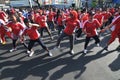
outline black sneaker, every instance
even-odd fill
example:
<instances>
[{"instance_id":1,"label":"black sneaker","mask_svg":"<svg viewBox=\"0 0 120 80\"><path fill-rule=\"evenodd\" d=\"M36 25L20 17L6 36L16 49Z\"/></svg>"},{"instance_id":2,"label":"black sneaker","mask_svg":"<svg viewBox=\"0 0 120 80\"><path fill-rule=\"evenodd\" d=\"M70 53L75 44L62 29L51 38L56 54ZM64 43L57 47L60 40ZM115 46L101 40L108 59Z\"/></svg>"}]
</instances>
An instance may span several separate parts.
<instances>
[{"instance_id":1,"label":"black sneaker","mask_svg":"<svg viewBox=\"0 0 120 80\"><path fill-rule=\"evenodd\" d=\"M120 44L116 49L116 50L120 50Z\"/></svg>"},{"instance_id":2,"label":"black sneaker","mask_svg":"<svg viewBox=\"0 0 120 80\"><path fill-rule=\"evenodd\" d=\"M70 50L70 53L73 55L76 53L72 50Z\"/></svg>"},{"instance_id":3,"label":"black sneaker","mask_svg":"<svg viewBox=\"0 0 120 80\"><path fill-rule=\"evenodd\" d=\"M52 40L55 38L51 37L49 38Z\"/></svg>"},{"instance_id":4,"label":"black sneaker","mask_svg":"<svg viewBox=\"0 0 120 80\"><path fill-rule=\"evenodd\" d=\"M108 48L108 46L104 47L104 50L109 51Z\"/></svg>"}]
</instances>

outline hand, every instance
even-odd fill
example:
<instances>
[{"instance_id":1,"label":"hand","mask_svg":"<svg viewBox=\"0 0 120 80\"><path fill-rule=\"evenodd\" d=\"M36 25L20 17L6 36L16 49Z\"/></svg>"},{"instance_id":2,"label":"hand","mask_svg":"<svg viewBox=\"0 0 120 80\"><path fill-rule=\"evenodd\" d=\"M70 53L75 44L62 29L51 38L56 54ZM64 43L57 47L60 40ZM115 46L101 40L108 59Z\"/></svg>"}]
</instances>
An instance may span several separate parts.
<instances>
[{"instance_id":1,"label":"hand","mask_svg":"<svg viewBox=\"0 0 120 80\"><path fill-rule=\"evenodd\" d=\"M105 29L103 29L99 32L101 33L105 32Z\"/></svg>"},{"instance_id":2,"label":"hand","mask_svg":"<svg viewBox=\"0 0 120 80\"><path fill-rule=\"evenodd\" d=\"M6 29L10 32L12 32L12 29L10 28Z\"/></svg>"},{"instance_id":3,"label":"hand","mask_svg":"<svg viewBox=\"0 0 120 80\"><path fill-rule=\"evenodd\" d=\"M86 35L91 36L91 33L86 33Z\"/></svg>"}]
</instances>

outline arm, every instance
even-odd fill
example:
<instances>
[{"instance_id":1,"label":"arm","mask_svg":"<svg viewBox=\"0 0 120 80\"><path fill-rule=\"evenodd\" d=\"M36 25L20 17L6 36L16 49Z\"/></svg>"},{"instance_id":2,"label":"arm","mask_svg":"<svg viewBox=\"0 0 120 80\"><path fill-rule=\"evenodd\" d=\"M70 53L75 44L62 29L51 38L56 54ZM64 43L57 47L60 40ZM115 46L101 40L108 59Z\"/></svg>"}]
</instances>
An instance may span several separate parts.
<instances>
[{"instance_id":1,"label":"arm","mask_svg":"<svg viewBox=\"0 0 120 80\"><path fill-rule=\"evenodd\" d=\"M38 28L40 27L40 25L31 23L29 23L30 27L35 26Z\"/></svg>"},{"instance_id":2,"label":"arm","mask_svg":"<svg viewBox=\"0 0 120 80\"><path fill-rule=\"evenodd\" d=\"M120 21L120 16L118 16L113 22L102 30L99 32L104 32L104 31L109 29L114 25L118 24Z\"/></svg>"},{"instance_id":3,"label":"arm","mask_svg":"<svg viewBox=\"0 0 120 80\"><path fill-rule=\"evenodd\" d=\"M99 32L104 32L109 29L113 26L112 22L111 24L107 26L103 29Z\"/></svg>"}]
</instances>

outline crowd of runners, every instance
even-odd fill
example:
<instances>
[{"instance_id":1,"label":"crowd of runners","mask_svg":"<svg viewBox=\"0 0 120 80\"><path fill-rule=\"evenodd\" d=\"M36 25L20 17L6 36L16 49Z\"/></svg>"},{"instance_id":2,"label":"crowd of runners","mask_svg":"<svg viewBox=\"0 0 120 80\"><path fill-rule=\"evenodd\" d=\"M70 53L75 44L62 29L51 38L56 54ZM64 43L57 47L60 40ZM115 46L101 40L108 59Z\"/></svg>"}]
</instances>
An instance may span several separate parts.
<instances>
[{"instance_id":1,"label":"crowd of runners","mask_svg":"<svg viewBox=\"0 0 120 80\"><path fill-rule=\"evenodd\" d=\"M10 8L12 9L4 10L0 9L0 38L1 44L6 45L7 45L6 39L10 38L12 41L12 49L9 51L12 52L16 50L17 50L17 41L20 40L21 44L23 44L26 49L29 56L32 56L34 53L33 47L35 42L38 42L42 48L48 52L49 56L53 56L53 55L46 45L43 42L41 38L44 36L42 35L46 33L44 31L45 29L52 41L54 37L53 37L52 33L57 32L58 39L54 49L60 48L60 43L63 38L67 36L70 41L70 53L73 54L74 54L73 48L74 42L74 40L80 38L82 33L84 33L86 36L85 41L84 48L83 52L86 53L88 52L87 48L90 40L92 37L95 41L96 46L100 46L100 42L101 40L99 38L100 34L101 34L107 30L109 30L111 35L111 37L108 42L103 49L108 50L108 46L117 38L119 38L119 44L120 42L120 8L105 8L107 9L98 8L84 9L86 8L76 10L76 9L71 8L67 9L58 9L54 8L44 9L46 8L40 9L18 9ZM29 42L27 45L25 41L27 35L29 38ZM75 39L74 37L75 35Z\"/></svg>"}]
</instances>

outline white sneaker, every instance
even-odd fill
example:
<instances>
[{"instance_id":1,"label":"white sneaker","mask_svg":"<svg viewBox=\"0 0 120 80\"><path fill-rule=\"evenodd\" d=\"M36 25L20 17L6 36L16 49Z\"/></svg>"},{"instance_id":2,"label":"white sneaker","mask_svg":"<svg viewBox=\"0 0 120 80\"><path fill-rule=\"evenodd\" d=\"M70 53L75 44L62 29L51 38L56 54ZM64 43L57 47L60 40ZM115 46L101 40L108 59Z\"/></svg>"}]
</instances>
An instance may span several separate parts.
<instances>
[{"instance_id":1,"label":"white sneaker","mask_svg":"<svg viewBox=\"0 0 120 80\"><path fill-rule=\"evenodd\" d=\"M27 50L27 52L29 55L31 51Z\"/></svg>"},{"instance_id":2,"label":"white sneaker","mask_svg":"<svg viewBox=\"0 0 120 80\"><path fill-rule=\"evenodd\" d=\"M9 51L12 52L16 50L18 49L15 48L13 48Z\"/></svg>"},{"instance_id":3,"label":"white sneaker","mask_svg":"<svg viewBox=\"0 0 120 80\"><path fill-rule=\"evenodd\" d=\"M29 56L30 58L34 53L34 51L30 51Z\"/></svg>"},{"instance_id":4,"label":"white sneaker","mask_svg":"<svg viewBox=\"0 0 120 80\"><path fill-rule=\"evenodd\" d=\"M3 42L1 38L0 40L1 44Z\"/></svg>"},{"instance_id":5,"label":"white sneaker","mask_svg":"<svg viewBox=\"0 0 120 80\"><path fill-rule=\"evenodd\" d=\"M70 52L71 54L75 54L75 53L72 49Z\"/></svg>"},{"instance_id":6,"label":"white sneaker","mask_svg":"<svg viewBox=\"0 0 120 80\"><path fill-rule=\"evenodd\" d=\"M50 38L52 41L54 39L52 35Z\"/></svg>"},{"instance_id":7,"label":"white sneaker","mask_svg":"<svg viewBox=\"0 0 120 80\"><path fill-rule=\"evenodd\" d=\"M57 47L60 48L60 45Z\"/></svg>"},{"instance_id":8,"label":"white sneaker","mask_svg":"<svg viewBox=\"0 0 120 80\"><path fill-rule=\"evenodd\" d=\"M85 55L87 52L86 48L84 51Z\"/></svg>"},{"instance_id":9,"label":"white sneaker","mask_svg":"<svg viewBox=\"0 0 120 80\"><path fill-rule=\"evenodd\" d=\"M49 50L49 56L52 57L53 55Z\"/></svg>"},{"instance_id":10,"label":"white sneaker","mask_svg":"<svg viewBox=\"0 0 120 80\"><path fill-rule=\"evenodd\" d=\"M100 44L99 43L95 44L98 46L96 47L100 47Z\"/></svg>"},{"instance_id":11,"label":"white sneaker","mask_svg":"<svg viewBox=\"0 0 120 80\"><path fill-rule=\"evenodd\" d=\"M81 39L76 37L76 38L74 39L79 40Z\"/></svg>"},{"instance_id":12,"label":"white sneaker","mask_svg":"<svg viewBox=\"0 0 120 80\"><path fill-rule=\"evenodd\" d=\"M27 53L30 54L32 50L34 53L34 51L32 48L31 51L27 50Z\"/></svg>"},{"instance_id":13,"label":"white sneaker","mask_svg":"<svg viewBox=\"0 0 120 80\"><path fill-rule=\"evenodd\" d=\"M55 48L54 46L54 50L58 50L56 49L60 48L60 46L56 46Z\"/></svg>"}]
</instances>

